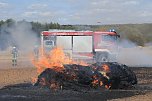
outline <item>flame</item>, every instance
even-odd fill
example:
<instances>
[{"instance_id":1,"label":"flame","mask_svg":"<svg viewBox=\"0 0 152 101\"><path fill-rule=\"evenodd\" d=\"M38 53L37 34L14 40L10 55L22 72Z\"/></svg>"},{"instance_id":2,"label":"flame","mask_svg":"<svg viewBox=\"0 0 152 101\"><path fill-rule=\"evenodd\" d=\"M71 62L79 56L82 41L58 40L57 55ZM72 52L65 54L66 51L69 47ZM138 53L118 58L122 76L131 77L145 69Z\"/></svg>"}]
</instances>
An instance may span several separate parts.
<instances>
[{"instance_id":1,"label":"flame","mask_svg":"<svg viewBox=\"0 0 152 101\"><path fill-rule=\"evenodd\" d=\"M36 83L38 78L34 77L32 77L31 80L32 80L32 84L35 84Z\"/></svg>"},{"instance_id":2,"label":"flame","mask_svg":"<svg viewBox=\"0 0 152 101\"><path fill-rule=\"evenodd\" d=\"M60 71L64 70L64 66L62 65L67 64L78 64L87 66L88 64L82 61L75 61L71 59L66 55L65 54L63 50L61 49L63 48L57 47L53 49L52 49L49 54L41 55L37 61L33 61L33 63L37 69L37 71L39 74L47 68L51 68L55 70L56 71ZM42 54L42 52L39 53Z\"/></svg>"},{"instance_id":3,"label":"flame","mask_svg":"<svg viewBox=\"0 0 152 101\"><path fill-rule=\"evenodd\" d=\"M94 75L93 77L92 86L95 87L99 84L99 81L97 75Z\"/></svg>"},{"instance_id":4,"label":"flame","mask_svg":"<svg viewBox=\"0 0 152 101\"><path fill-rule=\"evenodd\" d=\"M102 80L98 79L97 75L94 75L93 78L92 84L94 87L98 85L99 83L99 86L103 86L107 89L110 89L111 85L112 84L104 84ZM107 64L103 64L100 68L98 72L102 74L108 81L110 78L107 74L110 72L110 69L108 65ZM97 69L97 67L94 67L92 68Z\"/></svg>"},{"instance_id":5,"label":"flame","mask_svg":"<svg viewBox=\"0 0 152 101\"><path fill-rule=\"evenodd\" d=\"M109 81L110 77L106 74L111 71L110 70L110 69L108 65L107 64L103 64L102 67L104 70L102 73L104 77L106 77ZM111 85L112 84L106 84L105 87L106 89L110 89Z\"/></svg>"},{"instance_id":6,"label":"flame","mask_svg":"<svg viewBox=\"0 0 152 101\"><path fill-rule=\"evenodd\" d=\"M102 67L105 71L110 71L110 69L108 65L107 64L103 64Z\"/></svg>"},{"instance_id":7,"label":"flame","mask_svg":"<svg viewBox=\"0 0 152 101\"><path fill-rule=\"evenodd\" d=\"M103 82L101 80L100 82L100 86L103 86Z\"/></svg>"},{"instance_id":8,"label":"flame","mask_svg":"<svg viewBox=\"0 0 152 101\"><path fill-rule=\"evenodd\" d=\"M40 84L43 86L47 85L46 80L45 78L41 78L40 80Z\"/></svg>"},{"instance_id":9,"label":"flame","mask_svg":"<svg viewBox=\"0 0 152 101\"><path fill-rule=\"evenodd\" d=\"M48 53L50 54L40 55L42 56L38 58L40 59L34 59L33 63L37 69L38 74L42 73L46 68L50 68L58 72L62 72L64 69L64 64L79 64L84 66L88 66L88 64L82 61L75 61L71 59L71 58L64 54L64 50L63 52L62 48L57 47L53 49ZM98 76L99 75L95 75L91 78L93 78L92 85L93 87L97 87L98 85L101 86L106 86L104 87L108 89L112 86L110 85L105 84L107 85L105 85L102 81ZM106 74L111 71L110 70L109 66L107 64L103 64L101 67L101 72L99 69L99 73L100 73L106 78L109 80L110 79L108 75ZM51 83L50 88L55 89L59 88L61 86L59 85L55 82L46 82L45 78L42 78L40 81L41 85L45 86L46 85L48 84L46 83ZM73 76L70 78L68 78L73 80L77 78L75 74L70 75ZM96 70L98 68L95 66L92 68ZM33 82L37 81L36 77L35 79L34 77ZM40 50L40 54L42 54L41 52Z\"/></svg>"}]
</instances>

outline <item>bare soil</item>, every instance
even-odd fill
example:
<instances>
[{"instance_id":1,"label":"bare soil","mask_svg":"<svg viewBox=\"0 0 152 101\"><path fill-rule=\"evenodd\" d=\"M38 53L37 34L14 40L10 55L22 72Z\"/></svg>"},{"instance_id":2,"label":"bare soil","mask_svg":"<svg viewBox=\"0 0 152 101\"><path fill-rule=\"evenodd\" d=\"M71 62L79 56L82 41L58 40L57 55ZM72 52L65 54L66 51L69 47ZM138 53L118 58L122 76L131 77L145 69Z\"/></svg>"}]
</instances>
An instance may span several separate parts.
<instances>
[{"instance_id":1,"label":"bare soil","mask_svg":"<svg viewBox=\"0 0 152 101\"><path fill-rule=\"evenodd\" d=\"M19 66L17 67L13 67L2 69L0 71L0 88L1 86L0 93L0 101L104 101L108 100L117 101L128 101L132 100L141 101L151 101L152 91L152 68L143 67L137 68L139 67L131 67L132 70L136 73L138 81L138 85L137 85L133 88L125 90L113 90L99 89L84 91L83 90L79 91L67 90L52 91L46 88L42 88L36 87L33 86L31 81L33 77L37 77L38 75L36 71L36 68L31 67L27 68L19 68Z\"/></svg>"}]
</instances>

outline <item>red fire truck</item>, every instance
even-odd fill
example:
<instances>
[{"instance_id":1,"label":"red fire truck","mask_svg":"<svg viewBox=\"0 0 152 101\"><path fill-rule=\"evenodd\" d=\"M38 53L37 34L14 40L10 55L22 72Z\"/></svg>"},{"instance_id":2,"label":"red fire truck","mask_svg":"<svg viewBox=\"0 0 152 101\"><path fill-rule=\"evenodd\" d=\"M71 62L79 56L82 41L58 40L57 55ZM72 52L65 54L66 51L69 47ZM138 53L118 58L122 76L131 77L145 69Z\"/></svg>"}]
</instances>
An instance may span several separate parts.
<instances>
[{"instance_id":1,"label":"red fire truck","mask_svg":"<svg viewBox=\"0 0 152 101\"><path fill-rule=\"evenodd\" d=\"M54 47L61 47L68 56L73 59L74 59L93 60L97 62L108 62L113 61L117 58L116 57L118 50L118 44L117 44L119 37L119 35L113 30L107 32L97 31L84 31L66 30L50 30L48 31L43 31L41 34L41 45L43 49L45 49L46 52L49 51Z\"/></svg>"}]
</instances>

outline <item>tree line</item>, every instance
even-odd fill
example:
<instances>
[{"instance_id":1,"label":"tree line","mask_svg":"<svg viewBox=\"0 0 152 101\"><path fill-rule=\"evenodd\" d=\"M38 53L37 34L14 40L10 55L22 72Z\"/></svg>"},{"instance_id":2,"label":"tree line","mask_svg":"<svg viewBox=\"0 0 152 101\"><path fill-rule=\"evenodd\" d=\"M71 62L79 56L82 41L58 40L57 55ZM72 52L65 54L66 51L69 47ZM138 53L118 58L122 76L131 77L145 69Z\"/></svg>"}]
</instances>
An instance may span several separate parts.
<instances>
[{"instance_id":1,"label":"tree line","mask_svg":"<svg viewBox=\"0 0 152 101\"><path fill-rule=\"evenodd\" d=\"M54 23L52 22L48 23L32 22L34 21L30 22L26 21L27 20L16 21L13 19L9 19L5 20L1 20L0 23L0 50L4 50L10 46L13 46L18 44L20 42L16 42L20 40L16 39L21 37L21 36L22 35L22 37L26 36L38 36L36 37L40 38L40 33L43 31L48 31L50 29L67 29L69 30L74 29L72 25L61 25L58 23ZM18 35L16 34L21 34L21 35Z\"/></svg>"},{"instance_id":2,"label":"tree line","mask_svg":"<svg viewBox=\"0 0 152 101\"><path fill-rule=\"evenodd\" d=\"M121 38L119 39L124 40L128 40L136 44L136 45L143 46L144 46L149 43L152 43L152 24L150 23L146 23L144 24L123 24L107 25L98 26L94 29L96 30L105 31L103 30L115 29L117 33L119 33Z\"/></svg>"},{"instance_id":3,"label":"tree line","mask_svg":"<svg viewBox=\"0 0 152 101\"><path fill-rule=\"evenodd\" d=\"M6 19L8 20L3 21L5 20L1 20L0 23L0 29L2 29L3 25L8 26L6 27L10 27L14 25L15 24L22 23L20 22L25 22L31 24L32 28L32 30L36 32L38 34L42 31L48 31L50 29L69 29L70 30L75 28L71 25L61 25L58 23L52 23L54 22L47 23L33 22L35 21L29 22L25 20L20 21L16 21L13 19Z\"/></svg>"},{"instance_id":4,"label":"tree line","mask_svg":"<svg viewBox=\"0 0 152 101\"><path fill-rule=\"evenodd\" d=\"M40 36L41 31L48 31L50 29L56 29L73 30L83 30L100 31L109 31L109 29L115 29L118 34L120 34L121 38L119 39L124 40L128 40L136 44L141 46L145 46L148 43L152 43L152 24L123 24L105 25L62 25L58 23L51 22L47 23L34 22L34 21L29 22L25 20L17 21L16 21L13 19L9 19L5 20L0 20L0 49L6 48L9 44L11 44L16 41L8 41L13 37L10 34L10 29L15 29L14 26L15 25L19 25L19 27L21 23L24 23L28 25L29 27L27 27L35 33L30 33L32 34L36 34L39 38Z\"/></svg>"}]
</instances>

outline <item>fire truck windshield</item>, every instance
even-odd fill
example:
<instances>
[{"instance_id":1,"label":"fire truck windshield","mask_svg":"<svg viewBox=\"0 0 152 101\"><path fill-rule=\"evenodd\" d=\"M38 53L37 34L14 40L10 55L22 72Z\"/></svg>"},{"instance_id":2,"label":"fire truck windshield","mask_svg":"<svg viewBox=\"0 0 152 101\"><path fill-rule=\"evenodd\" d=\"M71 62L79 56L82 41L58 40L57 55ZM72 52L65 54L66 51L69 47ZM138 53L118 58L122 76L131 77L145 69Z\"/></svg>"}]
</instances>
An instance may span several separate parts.
<instances>
[{"instance_id":1,"label":"fire truck windshield","mask_svg":"<svg viewBox=\"0 0 152 101\"><path fill-rule=\"evenodd\" d=\"M49 41L45 41L45 44L50 46L54 46L54 42L51 40L47 40Z\"/></svg>"},{"instance_id":2,"label":"fire truck windshield","mask_svg":"<svg viewBox=\"0 0 152 101\"><path fill-rule=\"evenodd\" d=\"M118 37L114 35L102 35L102 37L101 35L102 41L109 42L113 42L117 41L117 39Z\"/></svg>"}]
</instances>

